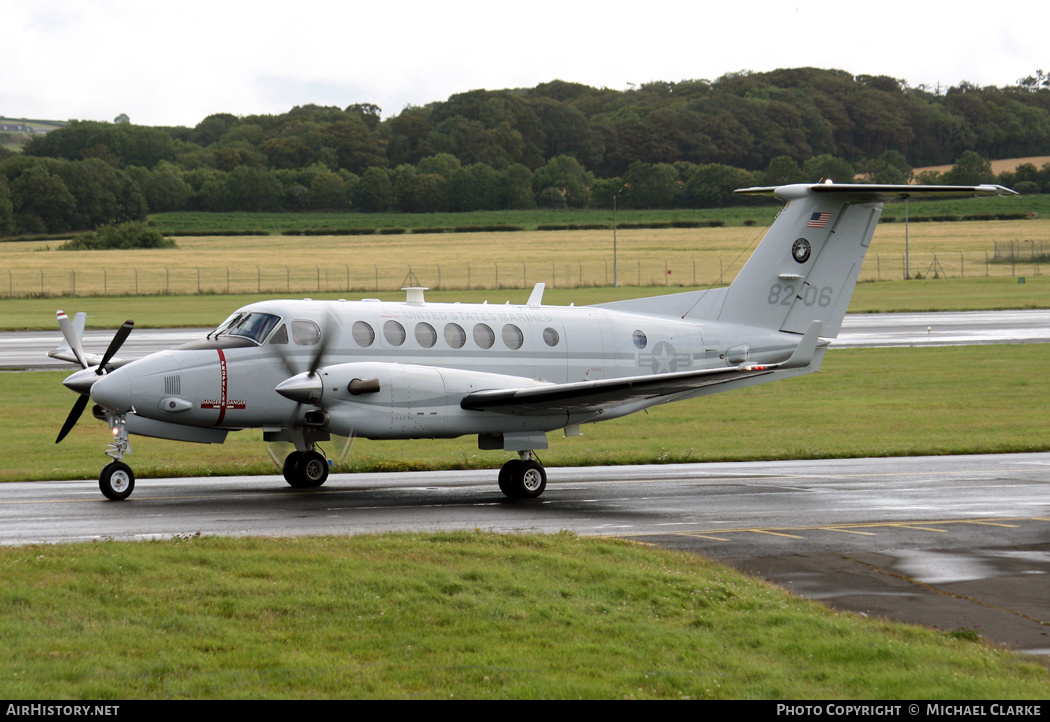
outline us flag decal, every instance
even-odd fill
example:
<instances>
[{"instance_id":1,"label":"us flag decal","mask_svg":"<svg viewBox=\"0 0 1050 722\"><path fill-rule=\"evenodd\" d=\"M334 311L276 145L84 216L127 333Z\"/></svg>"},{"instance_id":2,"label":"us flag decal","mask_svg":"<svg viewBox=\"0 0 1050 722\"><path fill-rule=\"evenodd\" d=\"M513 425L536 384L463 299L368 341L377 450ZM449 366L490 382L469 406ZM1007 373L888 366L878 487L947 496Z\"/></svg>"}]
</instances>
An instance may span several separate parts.
<instances>
[{"instance_id":1,"label":"us flag decal","mask_svg":"<svg viewBox=\"0 0 1050 722\"><path fill-rule=\"evenodd\" d=\"M808 228L825 228L830 219L830 212L814 212L811 216L807 225Z\"/></svg>"}]
</instances>

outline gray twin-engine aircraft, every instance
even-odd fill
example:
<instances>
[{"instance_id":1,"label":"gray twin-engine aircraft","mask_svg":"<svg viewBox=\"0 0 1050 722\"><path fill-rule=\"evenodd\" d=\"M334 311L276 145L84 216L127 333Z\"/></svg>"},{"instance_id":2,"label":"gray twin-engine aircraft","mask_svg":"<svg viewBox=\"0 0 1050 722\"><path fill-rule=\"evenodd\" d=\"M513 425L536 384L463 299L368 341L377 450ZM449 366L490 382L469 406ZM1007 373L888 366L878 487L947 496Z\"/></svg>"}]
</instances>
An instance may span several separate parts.
<instances>
[{"instance_id":1,"label":"gray twin-engine aircraft","mask_svg":"<svg viewBox=\"0 0 1050 722\"><path fill-rule=\"evenodd\" d=\"M499 471L499 488L510 498L532 498L544 492L547 475L533 452L548 448L547 434L557 430L576 436L581 425L620 417L657 405L817 371L829 340L836 337L886 199L922 195L1013 195L1001 186L897 186L820 183L744 189L738 193L776 196L787 204L730 287L579 307L544 306L542 284L537 285L526 305L427 303L421 288L408 288L406 302L274 300L244 306L201 340L126 363L113 358L134 326L126 321L100 358L82 351L83 313L72 320L57 312L65 342L49 355L81 365L63 384L80 394L55 443L68 433L91 400L95 416L109 423L114 439L106 452L113 460L100 474L100 490L111 500L127 499L134 487L134 473L123 461L131 434L202 443L222 443L231 429L262 428L265 440L291 442L295 447L283 463L284 478L294 487L319 487L329 476L329 462L316 446L334 434L379 439L442 438L477 435L480 449L517 452Z\"/></svg>"}]
</instances>

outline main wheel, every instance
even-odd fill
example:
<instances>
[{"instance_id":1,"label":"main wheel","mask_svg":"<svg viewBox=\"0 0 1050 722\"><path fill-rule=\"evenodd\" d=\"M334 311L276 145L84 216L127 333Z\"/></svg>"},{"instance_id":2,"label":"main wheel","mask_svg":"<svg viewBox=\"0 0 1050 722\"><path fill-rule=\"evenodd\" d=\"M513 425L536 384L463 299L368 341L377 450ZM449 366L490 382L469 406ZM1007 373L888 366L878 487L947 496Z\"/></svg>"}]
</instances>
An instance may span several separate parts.
<instances>
[{"instance_id":1,"label":"main wheel","mask_svg":"<svg viewBox=\"0 0 1050 722\"><path fill-rule=\"evenodd\" d=\"M294 488L314 488L322 486L328 478L329 472L328 460L319 452L310 450L301 453L295 461L293 478L288 481Z\"/></svg>"},{"instance_id":2,"label":"main wheel","mask_svg":"<svg viewBox=\"0 0 1050 722\"><path fill-rule=\"evenodd\" d=\"M546 481L546 476L545 471L542 465L535 461L524 461L520 474L520 480L521 496L524 498L535 498L540 496L545 489Z\"/></svg>"},{"instance_id":3,"label":"main wheel","mask_svg":"<svg viewBox=\"0 0 1050 722\"><path fill-rule=\"evenodd\" d=\"M296 451L292 451L286 458L283 465L282 470L283 475L287 483L292 486L297 486L296 481L296 466L298 461L304 452Z\"/></svg>"},{"instance_id":4,"label":"main wheel","mask_svg":"<svg viewBox=\"0 0 1050 722\"><path fill-rule=\"evenodd\" d=\"M118 501L126 499L134 489L135 477L130 467L122 462L114 461L103 468L99 480L99 486L102 494L111 500Z\"/></svg>"},{"instance_id":5,"label":"main wheel","mask_svg":"<svg viewBox=\"0 0 1050 722\"><path fill-rule=\"evenodd\" d=\"M515 480L519 473L519 468L523 465L523 461L519 459L513 459L504 464L501 468L498 477L498 482L500 490L509 498L519 498L518 489Z\"/></svg>"},{"instance_id":6,"label":"main wheel","mask_svg":"<svg viewBox=\"0 0 1050 722\"><path fill-rule=\"evenodd\" d=\"M499 486L502 492L510 498L537 498L545 491L546 480L545 470L541 464L533 460L525 461L518 459L507 462L501 469L499 475Z\"/></svg>"}]
</instances>

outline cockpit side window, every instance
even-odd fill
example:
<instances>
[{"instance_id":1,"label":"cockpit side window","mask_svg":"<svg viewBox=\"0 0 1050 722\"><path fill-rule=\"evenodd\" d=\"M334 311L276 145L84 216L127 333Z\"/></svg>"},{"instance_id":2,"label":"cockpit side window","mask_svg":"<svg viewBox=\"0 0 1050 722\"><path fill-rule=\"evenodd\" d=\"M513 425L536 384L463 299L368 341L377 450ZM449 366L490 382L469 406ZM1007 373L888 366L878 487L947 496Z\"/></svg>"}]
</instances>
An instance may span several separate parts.
<instances>
[{"instance_id":1,"label":"cockpit side window","mask_svg":"<svg viewBox=\"0 0 1050 722\"><path fill-rule=\"evenodd\" d=\"M213 336L236 336L246 338L261 344L281 319L276 315L261 313L238 312L234 314L229 318L213 332Z\"/></svg>"},{"instance_id":2,"label":"cockpit side window","mask_svg":"<svg viewBox=\"0 0 1050 722\"><path fill-rule=\"evenodd\" d=\"M272 335L269 341L269 344L274 345L283 345L289 343L288 333L286 325L282 324Z\"/></svg>"}]
</instances>

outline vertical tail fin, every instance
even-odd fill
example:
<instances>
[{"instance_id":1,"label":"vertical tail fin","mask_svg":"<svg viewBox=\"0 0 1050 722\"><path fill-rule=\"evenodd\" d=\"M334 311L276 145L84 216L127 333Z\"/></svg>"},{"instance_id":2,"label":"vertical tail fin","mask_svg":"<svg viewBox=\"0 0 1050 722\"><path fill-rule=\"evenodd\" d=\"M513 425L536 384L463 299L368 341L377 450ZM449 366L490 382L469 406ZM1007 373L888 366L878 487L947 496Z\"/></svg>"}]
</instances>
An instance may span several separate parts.
<instances>
[{"instance_id":1,"label":"vertical tail fin","mask_svg":"<svg viewBox=\"0 0 1050 722\"><path fill-rule=\"evenodd\" d=\"M804 334L815 320L823 324L822 336L832 338L837 336L864 259L886 199L919 195L1010 195L1015 193L1000 186L896 186L853 184L800 184L780 187L742 189L737 193L772 195L788 203L727 291L717 315L717 321Z\"/></svg>"}]
</instances>

